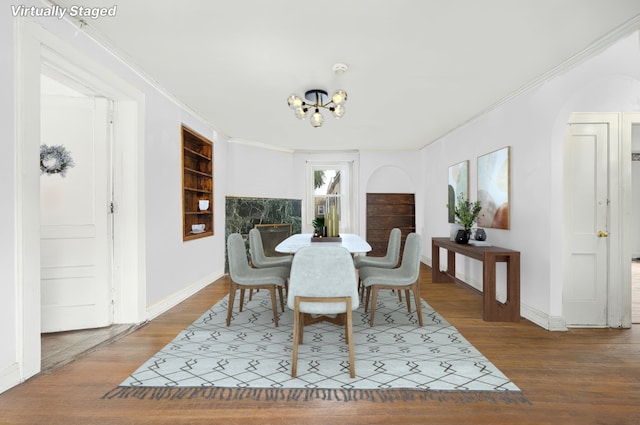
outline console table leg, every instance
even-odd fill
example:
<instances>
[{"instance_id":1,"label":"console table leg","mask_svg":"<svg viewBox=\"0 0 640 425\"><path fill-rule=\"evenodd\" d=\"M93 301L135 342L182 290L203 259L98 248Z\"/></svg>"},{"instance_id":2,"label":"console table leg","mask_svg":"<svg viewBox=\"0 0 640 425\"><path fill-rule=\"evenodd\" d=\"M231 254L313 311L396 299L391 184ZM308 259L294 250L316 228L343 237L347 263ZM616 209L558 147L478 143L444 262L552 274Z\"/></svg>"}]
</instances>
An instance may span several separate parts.
<instances>
[{"instance_id":1,"label":"console table leg","mask_svg":"<svg viewBox=\"0 0 640 425\"><path fill-rule=\"evenodd\" d=\"M507 305L505 321L520 322L520 253L509 255L507 263Z\"/></svg>"},{"instance_id":2,"label":"console table leg","mask_svg":"<svg viewBox=\"0 0 640 425\"><path fill-rule=\"evenodd\" d=\"M520 258L519 253L511 255L498 255L486 254L484 259L483 274L483 320L488 321L499 321L520 322ZM504 303L499 302L496 298L496 262L499 260L506 263L506 278L507 296Z\"/></svg>"},{"instance_id":3,"label":"console table leg","mask_svg":"<svg viewBox=\"0 0 640 425\"><path fill-rule=\"evenodd\" d=\"M445 249L447 256L447 273L443 273L440 269L440 247L436 246L435 242L432 241L432 283L447 283L454 282L454 278L450 277L455 275L455 253L449 251Z\"/></svg>"},{"instance_id":4,"label":"console table leg","mask_svg":"<svg viewBox=\"0 0 640 425\"><path fill-rule=\"evenodd\" d=\"M498 321L496 293L496 260L494 256L485 254L483 265L483 320L488 321Z\"/></svg>"}]
</instances>

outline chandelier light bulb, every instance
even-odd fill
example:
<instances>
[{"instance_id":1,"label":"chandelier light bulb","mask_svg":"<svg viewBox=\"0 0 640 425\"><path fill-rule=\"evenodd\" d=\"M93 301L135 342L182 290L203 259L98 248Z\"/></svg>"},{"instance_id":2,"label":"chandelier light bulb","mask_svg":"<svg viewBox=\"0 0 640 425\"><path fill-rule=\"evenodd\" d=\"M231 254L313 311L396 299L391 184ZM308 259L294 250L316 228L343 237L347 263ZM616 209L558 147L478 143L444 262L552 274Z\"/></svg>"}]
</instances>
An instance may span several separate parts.
<instances>
[{"instance_id":1,"label":"chandelier light bulb","mask_svg":"<svg viewBox=\"0 0 640 425\"><path fill-rule=\"evenodd\" d=\"M307 109L300 107L295 109L295 115L298 119L302 120L306 118L307 116Z\"/></svg>"},{"instance_id":2,"label":"chandelier light bulb","mask_svg":"<svg viewBox=\"0 0 640 425\"><path fill-rule=\"evenodd\" d=\"M333 94L332 99L333 103L337 106L345 103L347 99L347 93L343 90L338 90Z\"/></svg>"},{"instance_id":3,"label":"chandelier light bulb","mask_svg":"<svg viewBox=\"0 0 640 425\"><path fill-rule=\"evenodd\" d=\"M338 105L334 107L332 111L334 117L338 119L342 117L344 115L345 111L345 109L343 105Z\"/></svg>"},{"instance_id":4,"label":"chandelier light bulb","mask_svg":"<svg viewBox=\"0 0 640 425\"><path fill-rule=\"evenodd\" d=\"M287 101L290 108L295 110L301 107L304 103L302 99L298 96L294 94L292 94L288 97Z\"/></svg>"},{"instance_id":5,"label":"chandelier light bulb","mask_svg":"<svg viewBox=\"0 0 640 425\"><path fill-rule=\"evenodd\" d=\"M323 117L320 113L318 109L316 109L316 110L311 117L310 122L312 126L316 128L321 127L324 121Z\"/></svg>"}]
</instances>

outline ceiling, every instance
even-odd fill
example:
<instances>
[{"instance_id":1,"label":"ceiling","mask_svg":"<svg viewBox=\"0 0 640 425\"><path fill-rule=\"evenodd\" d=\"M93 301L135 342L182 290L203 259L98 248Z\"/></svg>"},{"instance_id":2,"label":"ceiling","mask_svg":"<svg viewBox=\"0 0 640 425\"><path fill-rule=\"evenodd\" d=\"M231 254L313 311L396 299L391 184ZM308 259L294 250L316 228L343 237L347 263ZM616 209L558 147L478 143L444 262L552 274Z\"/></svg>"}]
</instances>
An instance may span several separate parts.
<instances>
[{"instance_id":1,"label":"ceiling","mask_svg":"<svg viewBox=\"0 0 640 425\"><path fill-rule=\"evenodd\" d=\"M95 37L230 139L288 150L418 150L514 95L602 48L640 26L640 0L390 0L326 0L315 2L292 0L129 0L117 3L116 17L86 18L82 30ZM316 88L330 92L343 88L348 94L345 117L337 120L327 110L323 127L314 129L307 120L298 120L285 101L288 95ZM82 0L85 7L112 7L114 0ZM332 70L335 63L345 63L349 69L344 75L335 75ZM56 5L70 8L77 0L55 0Z\"/></svg>"}]
</instances>

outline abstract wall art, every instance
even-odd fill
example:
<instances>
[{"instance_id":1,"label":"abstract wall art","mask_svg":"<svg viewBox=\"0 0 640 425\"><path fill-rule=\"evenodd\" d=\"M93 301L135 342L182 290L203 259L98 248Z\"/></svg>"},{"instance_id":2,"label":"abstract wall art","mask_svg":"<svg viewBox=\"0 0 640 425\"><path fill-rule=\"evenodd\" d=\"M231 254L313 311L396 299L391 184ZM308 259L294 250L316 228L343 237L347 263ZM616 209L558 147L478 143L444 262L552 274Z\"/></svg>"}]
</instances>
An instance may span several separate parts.
<instances>
[{"instance_id":1,"label":"abstract wall art","mask_svg":"<svg viewBox=\"0 0 640 425\"><path fill-rule=\"evenodd\" d=\"M477 158L477 171L478 175L477 188L477 199L482 203L482 209L478 221L478 227L502 229L510 229L510 213L509 203L510 181L510 147L505 147Z\"/></svg>"},{"instance_id":2,"label":"abstract wall art","mask_svg":"<svg viewBox=\"0 0 640 425\"><path fill-rule=\"evenodd\" d=\"M462 193L465 199L468 199L469 191L468 193L469 180L468 176L469 162L470 161L466 160L448 167L448 196L447 205L455 206L458 202L459 196ZM448 223L455 223L455 217L453 212L453 208L449 208L448 215Z\"/></svg>"}]
</instances>

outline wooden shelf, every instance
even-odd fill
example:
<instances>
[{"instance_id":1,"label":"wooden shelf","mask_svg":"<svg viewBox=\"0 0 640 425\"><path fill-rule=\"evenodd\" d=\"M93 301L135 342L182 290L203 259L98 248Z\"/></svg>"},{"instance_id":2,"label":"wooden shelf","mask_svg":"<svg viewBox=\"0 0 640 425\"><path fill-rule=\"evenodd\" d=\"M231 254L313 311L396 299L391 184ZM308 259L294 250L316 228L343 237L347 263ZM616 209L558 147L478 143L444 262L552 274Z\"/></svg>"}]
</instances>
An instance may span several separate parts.
<instances>
[{"instance_id":1,"label":"wooden shelf","mask_svg":"<svg viewBox=\"0 0 640 425\"><path fill-rule=\"evenodd\" d=\"M208 156L199 152L194 150L187 146L188 147L183 147L185 155L186 154L192 154L192 155L200 157L206 160L210 160L211 158Z\"/></svg>"},{"instance_id":2,"label":"wooden shelf","mask_svg":"<svg viewBox=\"0 0 640 425\"><path fill-rule=\"evenodd\" d=\"M181 129L182 141L182 191L183 213L183 241L197 239L214 235L213 192L213 143L209 140L183 125ZM196 233L192 232L192 225L202 224L206 227L203 232ZM209 207L205 210L198 209L200 200L209 200Z\"/></svg>"},{"instance_id":3,"label":"wooden shelf","mask_svg":"<svg viewBox=\"0 0 640 425\"><path fill-rule=\"evenodd\" d=\"M210 174L206 172L202 172L197 170L189 169L191 168L184 167L184 171L187 172L192 173L206 177L210 177Z\"/></svg>"},{"instance_id":4,"label":"wooden shelf","mask_svg":"<svg viewBox=\"0 0 640 425\"><path fill-rule=\"evenodd\" d=\"M210 193L210 190L204 189L191 188L185 187L184 190L187 191L199 193L203 193L207 194Z\"/></svg>"},{"instance_id":5,"label":"wooden shelf","mask_svg":"<svg viewBox=\"0 0 640 425\"><path fill-rule=\"evenodd\" d=\"M392 228L399 228L401 231L401 256L404 248L404 241L409 233L415 232L415 198L414 194L381 193L367 193L366 230L366 238L368 243L372 246L372 251L367 255L376 256L384 256L387 250L389 235Z\"/></svg>"}]
</instances>

